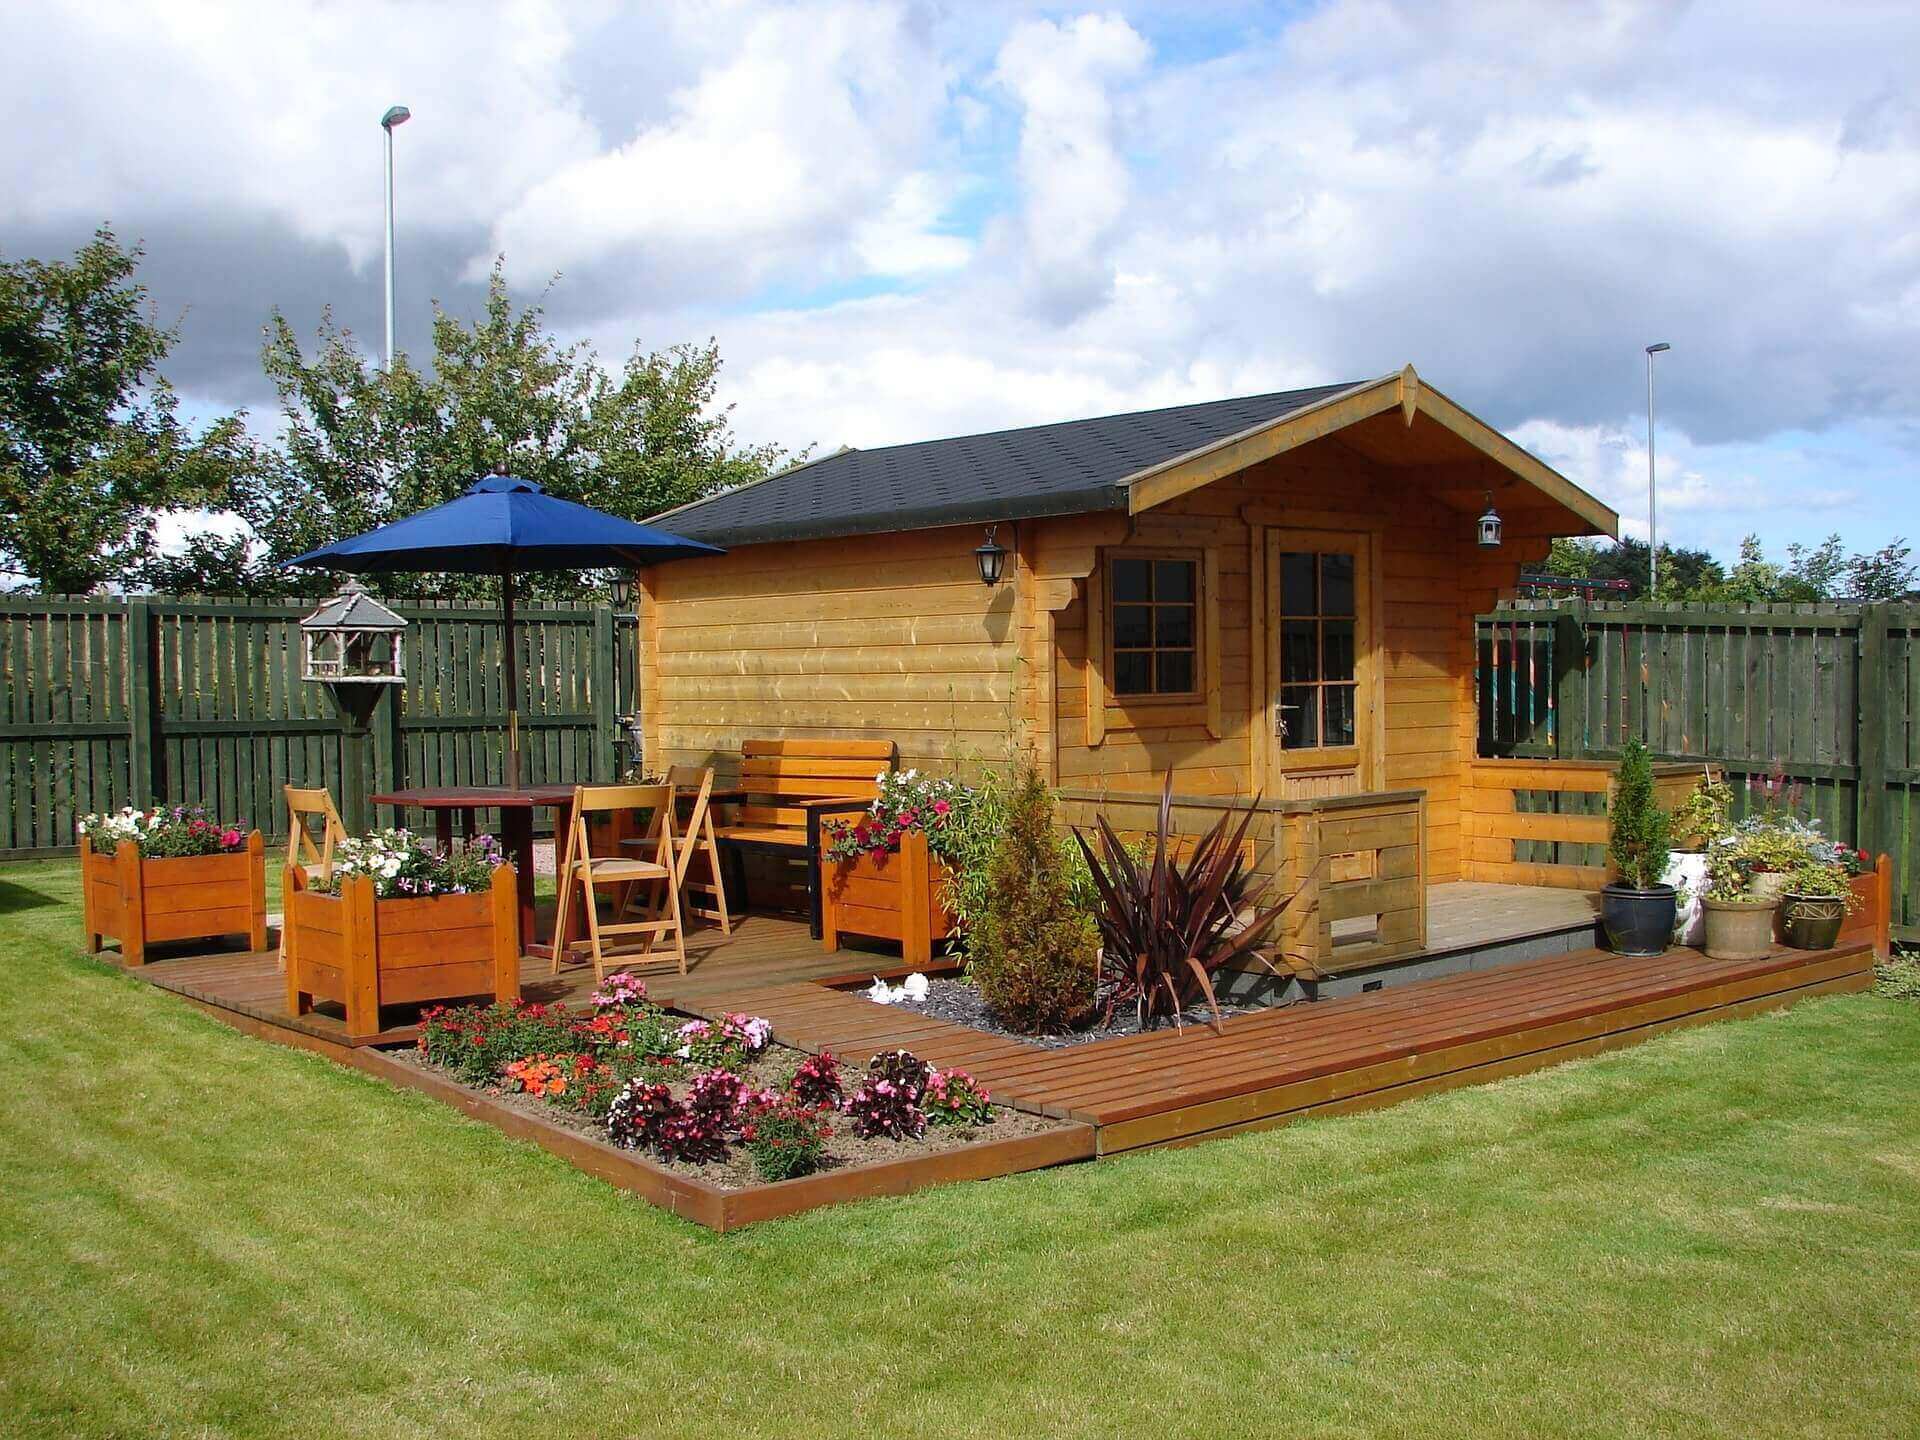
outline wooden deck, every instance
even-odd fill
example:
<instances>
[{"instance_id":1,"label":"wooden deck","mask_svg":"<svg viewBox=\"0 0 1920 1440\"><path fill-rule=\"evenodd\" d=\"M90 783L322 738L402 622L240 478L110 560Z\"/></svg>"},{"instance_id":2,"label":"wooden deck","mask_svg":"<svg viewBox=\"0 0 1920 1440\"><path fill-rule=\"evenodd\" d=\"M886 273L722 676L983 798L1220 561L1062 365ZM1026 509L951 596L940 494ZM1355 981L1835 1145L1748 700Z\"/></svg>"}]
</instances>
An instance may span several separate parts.
<instances>
[{"instance_id":1,"label":"wooden deck","mask_svg":"<svg viewBox=\"0 0 1920 1440\"><path fill-rule=\"evenodd\" d=\"M1625 958L1591 948L1397 985L1380 991L1234 1016L1219 1029L1195 1026L1050 1050L976 1031L906 1009L875 1006L855 989L869 974L899 974L897 956L823 950L795 920L752 916L727 940L710 930L697 935L688 976L661 969L648 980L660 1002L698 1015L740 1010L768 1017L782 1043L861 1062L878 1050L907 1046L936 1064L968 1068L1005 1103L1093 1127L1097 1154L1189 1142L1300 1118L1387 1105L1437 1090L1491 1080L1638 1042L1668 1029L1784 1006L1807 996L1866 989L1872 984L1872 951L1865 943L1817 953L1779 949L1760 960L1726 963L1686 949L1650 959ZM256 1034L340 1055L349 1053L341 1020L322 1011L299 1018L286 1013L282 979L271 952L162 958L133 972ZM526 995L546 1002L581 1003L592 986L591 972L576 969L555 979L543 959L522 962ZM377 1043L404 1043L411 1027L387 1031Z\"/></svg>"}]
</instances>

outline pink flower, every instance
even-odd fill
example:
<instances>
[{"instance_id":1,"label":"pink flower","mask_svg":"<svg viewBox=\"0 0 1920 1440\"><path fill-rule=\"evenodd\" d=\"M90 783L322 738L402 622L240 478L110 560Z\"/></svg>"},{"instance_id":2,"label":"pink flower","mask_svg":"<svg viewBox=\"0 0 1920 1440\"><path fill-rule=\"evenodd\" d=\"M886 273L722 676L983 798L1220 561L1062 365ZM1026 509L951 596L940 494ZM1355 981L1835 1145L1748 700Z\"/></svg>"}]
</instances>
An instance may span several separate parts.
<instances>
[{"instance_id":1,"label":"pink flower","mask_svg":"<svg viewBox=\"0 0 1920 1440\"><path fill-rule=\"evenodd\" d=\"M239 846L243 838L238 830L234 828L228 828L220 835L220 842L225 847L234 848Z\"/></svg>"}]
</instances>

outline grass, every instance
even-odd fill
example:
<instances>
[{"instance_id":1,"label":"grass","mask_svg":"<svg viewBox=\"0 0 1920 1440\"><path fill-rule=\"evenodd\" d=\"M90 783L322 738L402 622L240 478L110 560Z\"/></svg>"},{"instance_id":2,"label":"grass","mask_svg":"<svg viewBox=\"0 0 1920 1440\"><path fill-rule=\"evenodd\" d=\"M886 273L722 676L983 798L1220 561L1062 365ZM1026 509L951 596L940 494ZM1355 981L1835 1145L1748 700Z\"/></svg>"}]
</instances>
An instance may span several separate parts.
<instances>
[{"instance_id":1,"label":"grass","mask_svg":"<svg viewBox=\"0 0 1920 1440\"><path fill-rule=\"evenodd\" d=\"M1868 995L1812 1002L1785 1014L1685 1031L1621 1054L1371 1115L823 1212L715 1238L418 1096L230 1031L163 993L79 955L72 865L37 863L0 869L0 1066L13 1087L0 1111L0 1408L8 1435L587 1436L1009 1435L1392 1436L1912 1435L1920 1406L1920 1005Z\"/></svg>"}]
</instances>

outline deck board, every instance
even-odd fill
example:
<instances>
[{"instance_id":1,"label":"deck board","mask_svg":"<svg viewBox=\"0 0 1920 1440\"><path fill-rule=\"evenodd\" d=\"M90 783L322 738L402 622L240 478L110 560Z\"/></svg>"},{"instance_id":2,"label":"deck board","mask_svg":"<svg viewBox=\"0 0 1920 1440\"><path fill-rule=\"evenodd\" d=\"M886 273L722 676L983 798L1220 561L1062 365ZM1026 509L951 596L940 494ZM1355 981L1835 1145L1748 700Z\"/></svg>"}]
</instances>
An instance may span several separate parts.
<instances>
[{"instance_id":1,"label":"deck board","mask_svg":"<svg viewBox=\"0 0 1920 1440\"><path fill-rule=\"evenodd\" d=\"M867 974L899 975L899 959L881 953L826 951L795 920L753 915L728 938L706 929L690 935L688 974L667 965L642 970L657 1001L695 1015L742 1011L766 1016L781 1043L862 1065L876 1051L906 1046L939 1066L964 1066L1005 1103L1093 1126L1099 1154L1171 1144L1323 1114L1390 1104L1453 1085L1477 1083L1635 1042L1674 1027L1788 1004L1811 995L1865 989L1872 981L1872 949L1863 943L1819 953L1777 949L1755 961L1715 961L1692 949L1639 960L1588 948L1392 986L1378 991L1231 1016L1218 1028L1190 1025L1052 1050L980 1032L910 1010L875 1006L857 987ZM274 953L165 954L133 972L259 1034L278 1029L294 1042L345 1050L344 1025L337 1012L290 1016ZM1592 912L1589 897L1533 893L1481 912L1480 940L1579 923ZM523 992L530 1000L582 1006L594 985L590 969L572 968L555 977L544 959L522 961ZM1511 886L1473 886L1443 900L1470 908ZM405 1043L416 1034L402 1011L373 1044Z\"/></svg>"}]
</instances>

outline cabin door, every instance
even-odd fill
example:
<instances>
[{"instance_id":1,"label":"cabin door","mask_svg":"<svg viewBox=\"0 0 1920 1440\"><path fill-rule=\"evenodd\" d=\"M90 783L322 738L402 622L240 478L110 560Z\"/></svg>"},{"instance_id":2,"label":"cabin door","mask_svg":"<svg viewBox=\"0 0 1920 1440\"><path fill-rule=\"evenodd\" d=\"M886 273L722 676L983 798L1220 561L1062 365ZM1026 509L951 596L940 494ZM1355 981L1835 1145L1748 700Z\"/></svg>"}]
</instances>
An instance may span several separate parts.
<instances>
[{"instance_id":1,"label":"cabin door","mask_svg":"<svg viewBox=\"0 0 1920 1440\"><path fill-rule=\"evenodd\" d=\"M1270 793L1281 800L1343 794L1382 788L1379 629L1371 534L1275 528L1266 533L1267 672Z\"/></svg>"}]
</instances>

